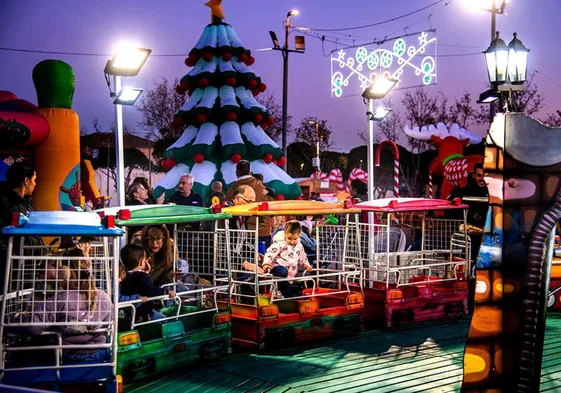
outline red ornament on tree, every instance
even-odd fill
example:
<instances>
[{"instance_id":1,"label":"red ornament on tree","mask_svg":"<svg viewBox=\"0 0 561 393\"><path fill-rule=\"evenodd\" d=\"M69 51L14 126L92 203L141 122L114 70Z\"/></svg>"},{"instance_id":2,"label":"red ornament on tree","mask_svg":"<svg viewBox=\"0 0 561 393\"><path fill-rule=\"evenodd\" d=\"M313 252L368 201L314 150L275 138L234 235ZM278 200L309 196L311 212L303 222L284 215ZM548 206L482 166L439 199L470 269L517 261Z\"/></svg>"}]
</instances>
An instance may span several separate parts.
<instances>
[{"instance_id":1,"label":"red ornament on tree","mask_svg":"<svg viewBox=\"0 0 561 393\"><path fill-rule=\"evenodd\" d=\"M191 54L186 58L185 63L188 67L192 67L196 64L198 60L198 56Z\"/></svg>"},{"instance_id":2,"label":"red ornament on tree","mask_svg":"<svg viewBox=\"0 0 561 393\"><path fill-rule=\"evenodd\" d=\"M241 154L237 153L233 153L231 157L231 161L235 164L237 164L242 158Z\"/></svg>"},{"instance_id":3,"label":"red ornament on tree","mask_svg":"<svg viewBox=\"0 0 561 393\"><path fill-rule=\"evenodd\" d=\"M237 117L237 114L234 112L228 112L226 115L226 120L229 121L236 121Z\"/></svg>"},{"instance_id":4,"label":"red ornament on tree","mask_svg":"<svg viewBox=\"0 0 561 393\"><path fill-rule=\"evenodd\" d=\"M264 131L267 127L268 129L268 124L264 121L262 122L261 122L260 126Z\"/></svg>"},{"instance_id":5,"label":"red ornament on tree","mask_svg":"<svg viewBox=\"0 0 561 393\"><path fill-rule=\"evenodd\" d=\"M202 89L206 88L209 84L209 83L208 79L204 78L201 78L198 83L198 87Z\"/></svg>"},{"instance_id":6,"label":"red ornament on tree","mask_svg":"<svg viewBox=\"0 0 561 393\"><path fill-rule=\"evenodd\" d=\"M273 161L273 157L271 153L265 153L263 157L263 161L268 164L272 162Z\"/></svg>"},{"instance_id":7,"label":"red ornament on tree","mask_svg":"<svg viewBox=\"0 0 561 393\"><path fill-rule=\"evenodd\" d=\"M185 125L184 119L180 116L174 119L172 126L176 129L180 128Z\"/></svg>"},{"instance_id":8,"label":"red ornament on tree","mask_svg":"<svg viewBox=\"0 0 561 393\"><path fill-rule=\"evenodd\" d=\"M230 61L232 58L233 57L231 53L229 52L225 52L222 56L222 60L226 62Z\"/></svg>"},{"instance_id":9,"label":"red ornament on tree","mask_svg":"<svg viewBox=\"0 0 561 393\"><path fill-rule=\"evenodd\" d=\"M261 92L260 93L259 89L253 89L252 92L253 96L258 96Z\"/></svg>"},{"instance_id":10,"label":"red ornament on tree","mask_svg":"<svg viewBox=\"0 0 561 393\"><path fill-rule=\"evenodd\" d=\"M254 114L253 120L254 122L259 124L260 123L263 121L263 116L260 114L256 114L255 116Z\"/></svg>"},{"instance_id":11,"label":"red ornament on tree","mask_svg":"<svg viewBox=\"0 0 561 393\"><path fill-rule=\"evenodd\" d=\"M277 161L277 165L282 167L283 166L286 164L286 158L283 156L279 157L276 161Z\"/></svg>"},{"instance_id":12,"label":"red ornament on tree","mask_svg":"<svg viewBox=\"0 0 561 393\"><path fill-rule=\"evenodd\" d=\"M265 83L261 83L259 86L260 93L261 92L265 92L267 88L267 85Z\"/></svg>"},{"instance_id":13,"label":"red ornament on tree","mask_svg":"<svg viewBox=\"0 0 561 393\"><path fill-rule=\"evenodd\" d=\"M226 83L228 86L232 86L232 87L236 85L237 81L235 77L229 77L226 79Z\"/></svg>"},{"instance_id":14,"label":"red ornament on tree","mask_svg":"<svg viewBox=\"0 0 561 393\"><path fill-rule=\"evenodd\" d=\"M208 61L206 62L210 62L211 61L213 57L212 53L208 52L204 52L202 56L203 60Z\"/></svg>"},{"instance_id":15,"label":"red ornament on tree","mask_svg":"<svg viewBox=\"0 0 561 393\"><path fill-rule=\"evenodd\" d=\"M250 56L246 63L249 66L253 65L255 62L255 58L252 56Z\"/></svg>"},{"instance_id":16,"label":"red ornament on tree","mask_svg":"<svg viewBox=\"0 0 561 393\"><path fill-rule=\"evenodd\" d=\"M283 194L279 194L274 198L278 201L282 201L286 199L285 198Z\"/></svg>"},{"instance_id":17,"label":"red ornament on tree","mask_svg":"<svg viewBox=\"0 0 561 393\"><path fill-rule=\"evenodd\" d=\"M189 89L189 86L187 82L182 82L182 83L176 86L176 92L181 95L185 94Z\"/></svg>"},{"instance_id":18,"label":"red ornament on tree","mask_svg":"<svg viewBox=\"0 0 561 393\"><path fill-rule=\"evenodd\" d=\"M248 81L247 87L251 90L255 89L256 88L258 84L257 85L257 81L256 79L252 79Z\"/></svg>"},{"instance_id":19,"label":"red ornament on tree","mask_svg":"<svg viewBox=\"0 0 561 393\"><path fill-rule=\"evenodd\" d=\"M168 171L173 168L177 164L175 159L171 158L166 158L168 159L162 160L161 165L162 168L166 171Z\"/></svg>"},{"instance_id":20,"label":"red ornament on tree","mask_svg":"<svg viewBox=\"0 0 561 393\"><path fill-rule=\"evenodd\" d=\"M301 196L298 196L294 199L297 200L303 200L303 196L299 195Z\"/></svg>"},{"instance_id":21,"label":"red ornament on tree","mask_svg":"<svg viewBox=\"0 0 561 393\"><path fill-rule=\"evenodd\" d=\"M239 61L245 63L247 60L248 62L248 55L245 53L243 53L239 55L238 58Z\"/></svg>"},{"instance_id":22,"label":"red ornament on tree","mask_svg":"<svg viewBox=\"0 0 561 393\"><path fill-rule=\"evenodd\" d=\"M197 153L196 155L195 153L193 160L194 158L195 163L201 164L204 160L204 155L199 153Z\"/></svg>"},{"instance_id":23,"label":"red ornament on tree","mask_svg":"<svg viewBox=\"0 0 561 393\"><path fill-rule=\"evenodd\" d=\"M269 116L266 120L267 124L270 126L272 126L273 125L275 120L273 116Z\"/></svg>"},{"instance_id":24,"label":"red ornament on tree","mask_svg":"<svg viewBox=\"0 0 561 393\"><path fill-rule=\"evenodd\" d=\"M206 120L206 115L204 114L198 114L198 116L197 114L195 118L197 122L197 123L201 124L205 122Z\"/></svg>"}]
</instances>

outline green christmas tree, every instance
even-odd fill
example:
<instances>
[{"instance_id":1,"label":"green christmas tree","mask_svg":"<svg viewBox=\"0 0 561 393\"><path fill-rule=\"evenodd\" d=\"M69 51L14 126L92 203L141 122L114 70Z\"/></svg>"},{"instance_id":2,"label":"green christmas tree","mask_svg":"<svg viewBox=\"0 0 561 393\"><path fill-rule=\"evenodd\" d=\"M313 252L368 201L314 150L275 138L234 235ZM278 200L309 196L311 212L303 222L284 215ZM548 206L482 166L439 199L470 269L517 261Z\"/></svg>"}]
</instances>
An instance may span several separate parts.
<instances>
[{"instance_id":1,"label":"green christmas tree","mask_svg":"<svg viewBox=\"0 0 561 393\"><path fill-rule=\"evenodd\" d=\"M263 174L265 185L275 190L278 199L293 199L302 194L299 185L280 168L286 161L281 148L262 130L272 125L275 120L256 97L267 89L258 74L251 67L255 60L243 45L232 26L223 22L224 16L221 7L221 0L212 0L207 4L211 9L213 22L205 27L199 40L185 61L186 65L193 68L182 79L176 89L178 93L190 95L188 101L175 116L174 127L185 127L183 134L165 153L162 167L168 172L155 188L156 197L165 191L168 196L174 192L181 174L190 173L195 177L194 191L206 198L211 192L211 184L217 180L222 181L227 189L236 179L235 168L240 159L250 160L253 172Z\"/></svg>"}]
</instances>

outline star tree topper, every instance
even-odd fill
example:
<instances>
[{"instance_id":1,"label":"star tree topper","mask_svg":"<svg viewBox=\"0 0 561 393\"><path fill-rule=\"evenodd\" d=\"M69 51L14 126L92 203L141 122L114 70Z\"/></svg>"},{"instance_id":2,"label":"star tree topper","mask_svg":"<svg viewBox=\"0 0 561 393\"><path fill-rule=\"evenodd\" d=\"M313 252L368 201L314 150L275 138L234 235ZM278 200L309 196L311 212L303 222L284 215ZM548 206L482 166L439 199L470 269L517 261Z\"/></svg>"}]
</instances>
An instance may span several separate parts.
<instances>
[{"instance_id":1,"label":"star tree topper","mask_svg":"<svg viewBox=\"0 0 561 393\"><path fill-rule=\"evenodd\" d=\"M214 18L222 19L226 19L225 18L222 8L222 0L211 0L204 4L207 6L211 9L211 20L214 20Z\"/></svg>"}]
</instances>

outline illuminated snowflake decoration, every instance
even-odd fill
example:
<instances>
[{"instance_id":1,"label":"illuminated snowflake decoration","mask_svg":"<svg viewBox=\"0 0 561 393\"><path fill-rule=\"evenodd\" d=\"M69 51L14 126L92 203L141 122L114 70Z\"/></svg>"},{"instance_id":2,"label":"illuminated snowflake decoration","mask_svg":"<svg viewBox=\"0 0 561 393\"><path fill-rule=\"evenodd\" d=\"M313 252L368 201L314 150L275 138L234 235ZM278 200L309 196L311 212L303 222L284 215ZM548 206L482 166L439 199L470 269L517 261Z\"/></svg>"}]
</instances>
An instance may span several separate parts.
<instances>
[{"instance_id":1,"label":"illuminated snowflake decoration","mask_svg":"<svg viewBox=\"0 0 561 393\"><path fill-rule=\"evenodd\" d=\"M353 52L349 48L348 53L342 49L334 53L331 59L332 70L331 75L331 89L333 97L342 97L349 90L349 94L358 94L368 87L375 78L382 77L397 79L400 87L405 87L417 85L428 85L436 83L436 43L437 39L435 31L421 32L417 37L408 37L410 42L407 42L406 38L400 38L387 43L391 45L387 48L376 47L376 49L369 49L365 47L359 47Z\"/></svg>"}]
</instances>

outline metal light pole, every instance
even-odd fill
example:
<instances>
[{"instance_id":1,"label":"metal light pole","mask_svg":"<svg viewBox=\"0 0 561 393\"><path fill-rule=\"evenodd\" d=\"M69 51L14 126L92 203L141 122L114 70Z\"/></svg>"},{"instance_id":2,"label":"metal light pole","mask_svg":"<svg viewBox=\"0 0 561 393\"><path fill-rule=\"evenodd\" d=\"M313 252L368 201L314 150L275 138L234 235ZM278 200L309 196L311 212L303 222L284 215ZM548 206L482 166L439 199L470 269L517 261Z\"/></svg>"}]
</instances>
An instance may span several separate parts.
<instances>
[{"instance_id":1,"label":"metal light pole","mask_svg":"<svg viewBox=\"0 0 561 393\"><path fill-rule=\"evenodd\" d=\"M374 192L375 183L374 180L374 150L373 146L374 140L374 120L368 118L368 141L367 154L367 158L368 186L368 200L374 200L375 193ZM368 99L368 105L370 113L374 113L374 99Z\"/></svg>"},{"instance_id":2,"label":"metal light pole","mask_svg":"<svg viewBox=\"0 0 561 393\"><path fill-rule=\"evenodd\" d=\"M121 104L114 104L115 110L115 118L116 130L115 137L116 159L116 174L117 196L117 200L118 206L124 206L125 204L124 159L123 136L124 131L123 128L123 109ZM121 76L117 75L113 75L113 82L115 91L121 91Z\"/></svg>"},{"instance_id":3,"label":"metal light pole","mask_svg":"<svg viewBox=\"0 0 561 393\"><path fill-rule=\"evenodd\" d=\"M285 40L284 45L282 49L283 63L283 91L282 114L282 144L283 156L287 159L287 112L288 90L288 58L289 54L288 43L289 32L290 22L290 17L293 15L298 15L298 11L294 10L288 12L286 17L285 26ZM285 160L285 164L283 165L283 169L286 173L287 167L287 160Z\"/></svg>"},{"instance_id":4,"label":"metal light pole","mask_svg":"<svg viewBox=\"0 0 561 393\"><path fill-rule=\"evenodd\" d=\"M128 88L122 88L120 79L124 76L136 76L145 63L151 52L151 49L135 47L129 44L122 44L115 53L113 58L106 63L104 71L106 79L110 92L110 97L114 98L115 112L115 127L116 172L117 202L119 206L125 206L124 157L123 132L124 134L122 105L134 105L134 104L142 92L142 89ZM111 87L109 75L113 76L113 90Z\"/></svg>"},{"instance_id":5,"label":"metal light pole","mask_svg":"<svg viewBox=\"0 0 561 393\"><path fill-rule=\"evenodd\" d=\"M496 18L497 14L499 11L496 6L496 0L492 0L491 9L490 8L491 16L491 40L492 42L495 38L496 28ZM490 126L492 123L494 118L495 112L493 103L489 106L490 110L490 114L489 112L490 120ZM491 86L492 90L495 86Z\"/></svg>"}]
</instances>

